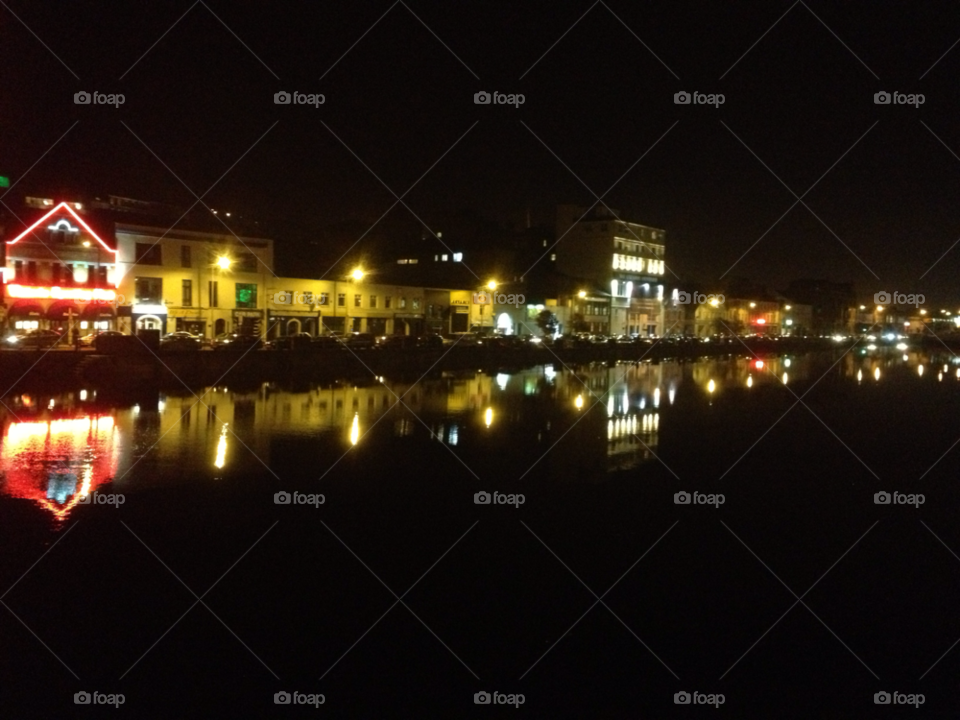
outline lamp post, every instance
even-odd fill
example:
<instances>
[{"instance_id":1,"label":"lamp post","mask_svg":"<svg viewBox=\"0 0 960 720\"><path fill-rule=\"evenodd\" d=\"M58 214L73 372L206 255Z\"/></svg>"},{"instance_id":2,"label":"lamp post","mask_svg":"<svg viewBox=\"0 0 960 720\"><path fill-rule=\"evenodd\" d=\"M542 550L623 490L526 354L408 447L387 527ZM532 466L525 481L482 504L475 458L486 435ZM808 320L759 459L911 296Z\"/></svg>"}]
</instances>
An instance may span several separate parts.
<instances>
[{"instance_id":1,"label":"lamp post","mask_svg":"<svg viewBox=\"0 0 960 720\"><path fill-rule=\"evenodd\" d=\"M491 280L486 283L486 290L489 291L489 295L491 310L491 325L494 326L493 318L494 308L493 306L494 292L499 284L495 280ZM483 303L480 306L480 328L482 333L484 325L483 320Z\"/></svg>"},{"instance_id":2,"label":"lamp post","mask_svg":"<svg viewBox=\"0 0 960 720\"><path fill-rule=\"evenodd\" d=\"M221 276L222 272L229 270L232 262L230 258L224 255L220 255L216 260L215 266L218 270L217 276L218 280ZM214 329L213 336L215 337L215 331L214 308L212 293L210 293L211 322ZM217 306L219 306L219 288L217 285Z\"/></svg>"}]
</instances>

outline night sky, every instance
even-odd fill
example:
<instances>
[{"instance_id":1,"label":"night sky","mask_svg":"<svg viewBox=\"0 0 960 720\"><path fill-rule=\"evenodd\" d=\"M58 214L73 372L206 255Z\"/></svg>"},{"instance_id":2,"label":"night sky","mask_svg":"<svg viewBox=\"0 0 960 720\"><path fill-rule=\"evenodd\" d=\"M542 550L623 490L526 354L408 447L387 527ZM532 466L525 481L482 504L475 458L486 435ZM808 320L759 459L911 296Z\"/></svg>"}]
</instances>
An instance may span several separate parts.
<instances>
[{"instance_id":1,"label":"night sky","mask_svg":"<svg viewBox=\"0 0 960 720\"><path fill-rule=\"evenodd\" d=\"M283 2L65 3L7 0L0 10L0 37L5 67L0 76L0 173L20 181L6 202L23 193L51 196L111 194L190 205L196 198L151 152L199 196L216 183L203 202L257 220L284 248L314 252L310 240L339 256L396 201L426 172L403 201L434 230L445 231L440 219L463 210L513 229L531 221L552 226L556 203L591 204L615 184L604 200L629 220L667 229L667 265L684 279L711 284L725 274L746 276L777 289L802 276L854 282L863 295L881 290L925 293L934 306L960 307L960 247L931 267L960 237L960 133L956 84L960 49L960 3L799 2L707 3L700 0L545 2ZM125 94L122 108L75 105L72 95L80 90ZM481 90L525 94L523 107L474 105L473 94ZM725 94L721 108L673 104L677 90ZM925 94L922 107L874 105L878 90ZM273 104L279 90L325 94L322 107ZM389 217L413 217L398 203ZM816 182L812 190L778 224L771 227Z\"/></svg>"}]
</instances>

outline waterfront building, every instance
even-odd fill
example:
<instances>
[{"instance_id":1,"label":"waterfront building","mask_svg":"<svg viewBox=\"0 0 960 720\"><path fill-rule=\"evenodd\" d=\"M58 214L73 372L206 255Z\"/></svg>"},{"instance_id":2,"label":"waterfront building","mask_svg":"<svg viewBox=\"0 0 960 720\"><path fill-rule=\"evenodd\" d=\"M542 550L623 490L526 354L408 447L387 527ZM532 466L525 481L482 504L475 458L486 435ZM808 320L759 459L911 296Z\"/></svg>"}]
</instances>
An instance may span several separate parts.
<instances>
[{"instance_id":1,"label":"waterfront building","mask_svg":"<svg viewBox=\"0 0 960 720\"><path fill-rule=\"evenodd\" d=\"M604 327L604 334L654 336L662 334L664 327L665 230L617 219L619 214L599 205L588 212L586 208L562 204L557 209L556 230L559 241L556 248L556 267L558 272L587 281L590 287L580 289L588 293L581 322L590 327Z\"/></svg>"}]
</instances>

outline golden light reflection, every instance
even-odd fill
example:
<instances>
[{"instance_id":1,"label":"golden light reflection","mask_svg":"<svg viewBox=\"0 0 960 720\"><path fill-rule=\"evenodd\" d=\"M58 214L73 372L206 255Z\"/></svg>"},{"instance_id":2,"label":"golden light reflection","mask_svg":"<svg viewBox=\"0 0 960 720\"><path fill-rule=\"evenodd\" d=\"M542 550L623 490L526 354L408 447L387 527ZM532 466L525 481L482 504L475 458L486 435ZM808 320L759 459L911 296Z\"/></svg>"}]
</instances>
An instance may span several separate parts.
<instances>
[{"instance_id":1,"label":"golden light reflection","mask_svg":"<svg viewBox=\"0 0 960 720\"><path fill-rule=\"evenodd\" d=\"M749 389L753 386L753 380L752 376L748 376L747 379L746 384Z\"/></svg>"},{"instance_id":2,"label":"golden light reflection","mask_svg":"<svg viewBox=\"0 0 960 720\"><path fill-rule=\"evenodd\" d=\"M788 373L784 372L782 376L782 382L785 386L788 382L789 378Z\"/></svg>"},{"instance_id":3,"label":"golden light reflection","mask_svg":"<svg viewBox=\"0 0 960 720\"><path fill-rule=\"evenodd\" d=\"M485 412L484 420L486 427L490 427L493 421L493 411L492 407L488 407Z\"/></svg>"},{"instance_id":4,"label":"golden light reflection","mask_svg":"<svg viewBox=\"0 0 960 720\"><path fill-rule=\"evenodd\" d=\"M214 464L218 469L222 469L225 464L225 455L227 446L226 437L228 429L228 424L224 422L217 446L217 455Z\"/></svg>"},{"instance_id":5,"label":"golden light reflection","mask_svg":"<svg viewBox=\"0 0 960 720\"><path fill-rule=\"evenodd\" d=\"M583 408L584 403L582 394L581 394L576 397L575 401L575 405L578 410Z\"/></svg>"},{"instance_id":6,"label":"golden light reflection","mask_svg":"<svg viewBox=\"0 0 960 720\"><path fill-rule=\"evenodd\" d=\"M862 380L863 374L862 369L858 369L857 374L857 379L859 384Z\"/></svg>"},{"instance_id":7,"label":"golden light reflection","mask_svg":"<svg viewBox=\"0 0 960 720\"><path fill-rule=\"evenodd\" d=\"M881 372L879 367L876 367L874 373L875 380L879 381L881 376Z\"/></svg>"},{"instance_id":8,"label":"golden light reflection","mask_svg":"<svg viewBox=\"0 0 960 720\"><path fill-rule=\"evenodd\" d=\"M917 370L919 376L922 377L924 373L924 366L923 364L919 364Z\"/></svg>"},{"instance_id":9,"label":"golden light reflection","mask_svg":"<svg viewBox=\"0 0 960 720\"><path fill-rule=\"evenodd\" d=\"M713 393L714 392L716 388L716 384L714 380L710 379L707 385L707 389L709 393Z\"/></svg>"},{"instance_id":10,"label":"golden light reflection","mask_svg":"<svg viewBox=\"0 0 960 720\"><path fill-rule=\"evenodd\" d=\"M350 440L351 444L355 446L358 443L360 435L359 424L359 417L357 413L355 413L352 423L350 433Z\"/></svg>"}]
</instances>

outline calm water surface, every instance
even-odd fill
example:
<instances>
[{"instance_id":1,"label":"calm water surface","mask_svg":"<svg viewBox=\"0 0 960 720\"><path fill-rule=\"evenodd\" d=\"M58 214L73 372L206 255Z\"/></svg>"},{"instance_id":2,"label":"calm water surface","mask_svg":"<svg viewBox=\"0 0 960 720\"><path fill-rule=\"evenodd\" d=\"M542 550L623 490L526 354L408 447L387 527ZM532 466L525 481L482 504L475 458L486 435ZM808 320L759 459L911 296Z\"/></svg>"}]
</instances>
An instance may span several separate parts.
<instances>
[{"instance_id":1,"label":"calm water surface","mask_svg":"<svg viewBox=\"0 0 960 720\"><path fill-rule=\"evenodd\" d=\"M927 714L954 706L960 655L949 654L919 680L960 635L960 530L957 525L960 418L960 361L949 353L857 349L849 352L564 368L558 364L494 374L480 372L302 387L290 382L121 398L84 388L68 394L7 396L0 411L0 586L8 612L0 621L6 698L72 713L72 693L85 688L126 693L127 710L182 707L273 713L272 694L283 689L325 693L324 713L386 715L397 704L460 716L477 710L469 700L480 689L525 693L528 712L675 712L674 691L724 692L728 715L748 714L830 706L838 717L873 708L863 700L882 689L927 693ZM878 491L924 494L923 506L876 505ZM523 495L523 505L475 505L476 492ZM677 492L723 495L722 506L675 504ZM275 504L278 491L323 496L322 506ZM839 564L756 647L759 637L842 556ZM559 642L567 629L615 582L617 587ZM363 634L422 575L422 581L367 634Z\"/></svg>"}]
</instances>

